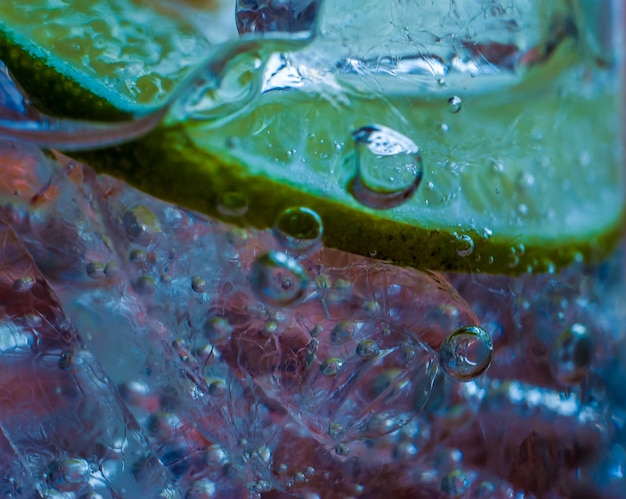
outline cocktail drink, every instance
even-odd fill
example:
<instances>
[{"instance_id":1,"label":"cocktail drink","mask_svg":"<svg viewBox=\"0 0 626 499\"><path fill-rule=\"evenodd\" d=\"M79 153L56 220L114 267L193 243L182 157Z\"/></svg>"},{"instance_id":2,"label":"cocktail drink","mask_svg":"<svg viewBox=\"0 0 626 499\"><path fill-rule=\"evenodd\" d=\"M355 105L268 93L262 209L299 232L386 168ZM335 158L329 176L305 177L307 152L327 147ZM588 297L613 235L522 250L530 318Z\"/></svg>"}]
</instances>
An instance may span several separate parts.
<instances>
[{"instance_id":1,"label":"cocktail drink","mask_svg":"<svg viewBox=\"0 0 626 499\"><path fill-rule=\"evenodd\" d=\"M0 13L0 382L0 496L68 498L377 498L626 498L625 287L623 228L625 182L622 143L622 2L610 0L391 0L228 0L171 2L167 0L27 0L3 3Z\"/></svg>"}]
</instances>

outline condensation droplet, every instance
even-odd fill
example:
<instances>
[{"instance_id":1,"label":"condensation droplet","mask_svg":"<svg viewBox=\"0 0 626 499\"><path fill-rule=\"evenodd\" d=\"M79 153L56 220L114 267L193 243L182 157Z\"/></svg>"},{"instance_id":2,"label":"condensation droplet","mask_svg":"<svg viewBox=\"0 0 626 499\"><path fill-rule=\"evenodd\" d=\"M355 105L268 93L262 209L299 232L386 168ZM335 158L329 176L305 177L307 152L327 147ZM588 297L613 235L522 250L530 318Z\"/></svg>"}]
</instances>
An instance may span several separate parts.
<instances>
[{"instance_id":1,"label":"condensation droplet","mask_svg":"<svg viewBox=\"0 0 626 499\"><path fill-rule=\"evenodd\" d=\"M455 114L461 111L462 107L462 102L461 98L457 96L453 96L448 99L448 108L449 112Z\"/></svg>"},{"instance_id":2,"label":"condensation droplet","mask_svg":"<svg viewBox=\"0 0 626 499\"><path fill-rule=\"evenodd\" d=\"M217 200L217 208L220 214L230 217L236 217L243 216L248 210L248 199L243 195L236 192L227 192L220 195Z\"/></svg>"},{"instance_id":3,"label":"condensation droplet","mask_svg":"<svg viewBox=\"0 0 626 499\"><path fill-rule=\"evenodd\" d=\"M53 462L50 467L48 473L48 481L51 486L57 490L63 492L67 492L78 491L88 482L90 474L89 464L84 459L74 458L67 458Z\"/></svg>"},{"instance_id":4,"label":"condensation droplet","mask_svg":"<svg viewBox=\"0 0 626 499\"><path fill-rule=\"evenodd\" d=\"M331 377L337 375L342 369L344 364L342 360L338 358L329 358L322 363L320 367L320 372L325 376Z\"/></svg>"},{"instance_id":5,"label":"condensation droplet","mask_svg":"<svg viewBox=\"0 0 626 499\"><path fill-rule=\"evenodd\" d=\"M472 254L474 247L474 242L472 238L468 235L462 235L457 238L455 245L455 249L457 254L461 257L466 257Z\"/></svg>"},{"instance_id":6,"label":"condensation droplet","mask_svg":"<svg viewBox=\"0 0 626 499\"><path fill-rule=\"evenodd\" d=\"M356 148L356 173L349 186L349 190L356 200L366 206L376 209L390 209L401 205L414 195L422 179L424 169L420 149L413 141L396 131L380 125L371 125L359 129L352 133Z\"/></svg>"},{"instance_id":7,"label":"condensation droplet","mask_svg":"<svg viewBox=\"0 0 626 499\"><path fill-rule=\"evenodd\" d=\"M375 341L371 340L363 340L357 345L356 352L359 357L363 359L369 359L374 357L380 353L380 349Z\"/></svg>"},{"instance_id":8,"label":"condensation droplet","mask_svg":"<svg viewBox=\"0 0 626 499\"><path fill-rule=\"evenodd\" d=\"M564 332L560 336L557 340L553 352L553 365L558 379L562 382L567 384L581 382L586 375L593 359L595 347L593 339L585 325L579 323L575 323Z\"/></svg>"},{"instance_id":9,"label":"condensation droplet","mask_svg":"<svg viewBox=\"0 0 626 499\"><path fill-rule=\"evenodd\" d=\"M252 288L258 298L267 304L274 306L285 306L297 304L304 298L309 279L305 270L296 260L280 252L271 251L260 256L254 263L250 272L250 280Z\"/></svg>"},{"instance_id":10,"label":"condensation droplet","mask_svg":"<svg viewBox=\"0 0 626 499\"><path fill-rule=\"evenodd\" d=\"M444 341L439 350L439 365L446 374L455 380L464 382L472 380L484 373L490 366L493 354L493 343L490 335L483 329L477 326L465 326L455 331Z\"/></svg>"},{"instance_id":11,"label":"condensation droplet","mask_svg":"<svg viewBox=\"0 0 626 499\"><path fill-rule=\"evenodd\" d=\"M280 213L274 225L273 232L275 239L286 249L297 252L304 252L318 245L321 241L323 234L323 225L320 216L314 211L305 207L293 207L287 209Z\"/></svg>"}]
</instances>

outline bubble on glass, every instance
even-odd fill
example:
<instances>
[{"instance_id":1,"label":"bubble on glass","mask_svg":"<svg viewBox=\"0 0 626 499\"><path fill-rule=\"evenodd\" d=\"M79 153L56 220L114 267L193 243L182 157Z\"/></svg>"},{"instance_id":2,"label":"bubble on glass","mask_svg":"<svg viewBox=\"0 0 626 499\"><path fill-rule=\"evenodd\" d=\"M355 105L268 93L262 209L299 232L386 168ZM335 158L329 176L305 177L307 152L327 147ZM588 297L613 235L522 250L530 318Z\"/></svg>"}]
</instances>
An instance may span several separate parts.
<instances>
[{"instance_id":1,"label":"bubble on glass","mask_svg":"<svg viewBox=\"0 0 626 499\"><path fill-rule=\"evenodd\" d=\"M280 252L271 251L260 256L254 263L251 269L249 277L253 291L260 300L269 305L280 307L294 305L298 303L304 298L309 279L307 274L302 265L292 258Z\"/></svg>"},{"instance_id":2,"label":"bubble on glass","mask_svg":"<svg viewBox=\"0 0 626 499\"><path fill-rule=\"evenodd\" d=\"M356 352L359 357L363 359L369 359L374 357L380 353L380 348L374 340L363 340L357 345Z\"/></svg>"},{"instance_id":3,"label":"bubble on glass","mask_svg":"<svg viewBox=\"0 0 626 499\"><path fill-rule=\"evenodd\" d=\"M356 149L356 172L348 188L355 199L365 206L376 209L390 209L401 205L413 196L417 189L423 176L424 168L420 148L407 137L392 129L379 125L373 125L360 128L352 134Z\"/></svg>"},{"instance_id":4,"label":"bubble on glass","mask_svg":"<svg viewBox=\"0 0 626 499\"><path fill-rule=\"evenodd\" d=\"M564 332L560 336L557 340L553 352L553 365L558 379L565 384L579 383L587 374L593 359L595 347L593 339L586 326L579 323L575 323Z\"/></svg>"},{"instance_id":5,"label":"bubble on glass","mask_svg":"<svg viewBox=\"0 0 626 499\"><path fill-rule=\"evenodd\" d=\"M231 217L237 217L242 216L248 212L248 199L242 194L235 192L227 192L219 195L217 201L217 206L218 212L224 216Z\"/></svg>"},{"instance_id":6,"label":"bubble on glass","mask_svg":"<svg viewBox=\"0 0 626 499\"><path fill-rule=\"evenodd\" d=\"M455 249L458 256L462 257L466 257L472 254L474 247L474 242L470 235L462 235L457 238L455 245Z\"/></svg>"},{"instance_id":7,"label":"bubble on glass","mask_svg":"<svg viewBox=\"0 0 626 499\"><path fill-rule=\"evenodd\" d=\"M291 207L281 212L277 218L273 230L274 237L285 249L297 252L304 252L317 246L321 241L323 234L323 225L320 216L314 211L305 207Z\"/></svg>"},{"instance_id":8,"label":"bubble on glass","mask_svg":"<svg viewBox=\"0 0 626 499\"><path fill-rule=\"evenodd\" d=\"M442 370L452 379L463 382L471 381L485 372L490 366L493 355L493 344L491 336L483 329L477 326L465 326L455 331L444 341L439 350L439 364Z\"/></svg>"},{"instance_id":9,"label":"bubble on glass","mask_svg":"<svg viewBox=\"0 0 626 499\"><path fill-rule=\"evenodd\" d=\"M322 363L320 367L320 371L324 376L331 377L336 376L342 369L344 365L343 361L338 358L329 358Z\"/></svg>"},{"instance_id":10,"label":"bubble on glass","mask_svg":"<svg viewBox=\"0 0 626 499\"><path fill-rule=\"evenodd\" d=\"M13 290L19 293L25 293L30 291L34 285L35 281L34 277L30 276L27 276L16 279L13 283Z\"/></svg>"},{"instance_id":11,"label":"bubble on glass","mask_svg":"<svg viewBox=\"0 0 626 499\"><path fill-rule=\"evenodd\" d=\"M79 458L66 458L55 461L51 464L47 475L50 486L61 492L70 492L79 491L88 482L90 475L90 469L87 461Z\"/></svg>"},{"instance_id":12,"label":"bubble on glass","mask_svg":"<svg viewBox=\"0 0 626 499\"><path fill-rule=\"evenodd\" d=\"M461 98L457 96L453 96L448 99L448 108L449 112L455 114L461 111L462 107L462 102Z\"/></svg>"}]
</instances>

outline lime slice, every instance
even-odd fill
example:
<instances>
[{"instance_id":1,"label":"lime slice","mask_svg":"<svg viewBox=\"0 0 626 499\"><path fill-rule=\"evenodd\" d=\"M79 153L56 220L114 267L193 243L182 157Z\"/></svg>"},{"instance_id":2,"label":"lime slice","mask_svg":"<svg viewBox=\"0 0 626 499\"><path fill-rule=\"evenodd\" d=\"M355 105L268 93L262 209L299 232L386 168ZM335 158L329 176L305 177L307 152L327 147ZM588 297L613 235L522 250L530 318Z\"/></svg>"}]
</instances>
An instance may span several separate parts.
<instances>
[{"instance_id":1,"label":"lime slice","mask_svg":"<svg viewBox=\"0 0 626 499\"><path fill-rule=\"evenodd\" d=\"M262 90L238 106L223 106L219 95L207 96L199 110L183 100L166 123L141 140L124 146L82 154L82 158L101 172L110 173L155 196L242 225L271 228L281 211L297 205L315 210L323 220L325 245L420 268L498 273L552 272L575 261L598 261L609 253L621 232L624 202L618 86L612 68L585 52L578 37L565 27L548 45L551 50L533 51L531 42L520 59L538 59L520 70L490 71L473 60L459 60L446 66L438 55L405 56L411 66L404 76L398 61L377 57L374 70L367 60L345 59L342 67L319 64L319 54L329 54L323 39L296 53L274 55L264 67ZM62 55L49 55L48 79L73 79L83 85L79 93L104 107L112 103L117 109L132 109L137 96L121 93L111 98L111 86L100 92L92 74L73 75L73 69L56 62ZM218 208L225 192L247 201L247 209L231 213ZM26 45L5 28L5 46ZM53 100L63 100L63 85L56 87ZM251 67L245 61L230 68L234 72ZM495 44L497 54L509 56L508 48ZM164 72L161 78L174 80L178 72ZM38 74L39 68L22 63L20 67ZM46 42L33 37L28 39L38 47ZM446 74L445 68L456 67L456 74ZM111 75L99 73L100 80Z\"/></svg>"},{"instance_id":2,"label":"lime slice","mask_svg":"<svg viewBox=\"0 0 626 499\"><path fill-rule=\"evenodd\" d=\"M4 2L0 22L0 60L4 61L38 107L49 114L77 118L97 118L103 120L127 119L129 115L146 113L164 103L175 87L206 54L211 45L205 34L192 23L184 8L167 8L156 1L124 0L58 2L39 0L26 0L18 2ZM214 33L214 39L220 41L236 35L236 30L227 23L215 23L211 25L223 26L222 33Z\"/></svg>"}]
</instances>

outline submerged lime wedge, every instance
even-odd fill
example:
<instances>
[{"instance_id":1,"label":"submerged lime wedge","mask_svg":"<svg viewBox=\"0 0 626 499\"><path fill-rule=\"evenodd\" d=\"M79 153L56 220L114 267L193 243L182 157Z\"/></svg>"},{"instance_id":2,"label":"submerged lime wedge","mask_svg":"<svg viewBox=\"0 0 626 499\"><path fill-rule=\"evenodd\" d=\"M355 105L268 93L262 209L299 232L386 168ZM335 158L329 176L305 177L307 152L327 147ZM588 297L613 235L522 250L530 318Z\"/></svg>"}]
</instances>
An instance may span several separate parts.
<instances>
[{"instance_id":1,"label":"submerged lime wedge","mask_svg":"<svg viewBox=\"0 0 626 499\"><path fill-rule=\"evenodd\" d=\"M155 196L242 225L271 228L283 209L300 205L316 211L323 220L325 245L422 269L508 273L555 271L575 261L596 261L606 256L620 235L623 220L624 184L620 139L620 97L611 70L583 53L574 36L564 37L546 59L522 71L499 74L463 74L440 84L395 88L393 76L311 71L297 65L297 53L289 74L301 78L295 83L277 78L277 66L270 63L261 78L263 89L236 107L226 105L227 112L200 112L201 119L186 119L184 106L177 109L166 123L143 139L123 146L81 154L82 159L101 172L110 173ZM43 60L48 81L77 83L79 88L56 85L45 105L75 97L95 104L87 110L100 118L102 109L132 110L158 100L109 85L116 69L91 65L87 71L36 34L3 27L3 57L12 50L27 50L31 63L9 59L6 63L21 70L22 80L39 76ZM219 209L219 199L228 192L247 202L247 208L233 213ZM173 66L155 70L160 82L175 82L186 69ZM386 131L391 140L374 147L369 135ZM135 7L128 3L118 15L127 20ZM356 194L355 187L369 189L366 196ZM178 45L162 40L161 45L180 50ZM233 71L251 64L236 64ZM16 21L4 15L5 24ZM405 148L396 152L394 143Z\"/></svg>"}]
</instances>

